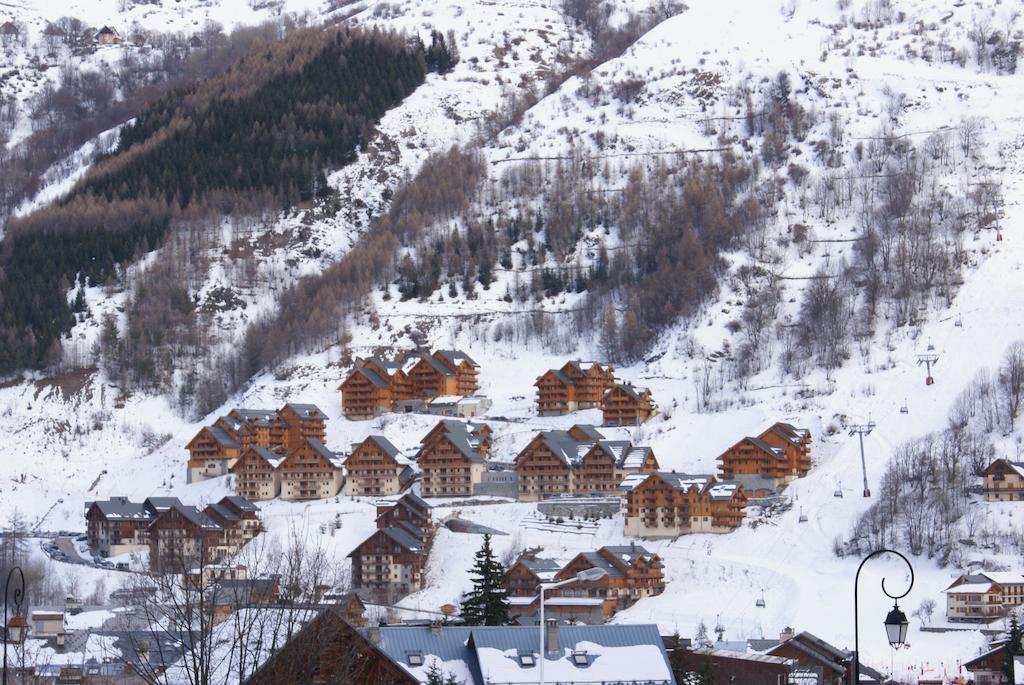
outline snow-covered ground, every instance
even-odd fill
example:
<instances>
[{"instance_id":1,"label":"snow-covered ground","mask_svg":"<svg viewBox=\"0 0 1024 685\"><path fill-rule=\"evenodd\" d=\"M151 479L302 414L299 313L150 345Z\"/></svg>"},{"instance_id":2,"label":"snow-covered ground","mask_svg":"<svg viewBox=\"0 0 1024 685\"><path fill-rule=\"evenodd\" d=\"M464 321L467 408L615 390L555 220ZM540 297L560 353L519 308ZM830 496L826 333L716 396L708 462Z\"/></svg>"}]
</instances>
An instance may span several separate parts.
<instances>
[{"instance_id":1,"label":"snow-covered ground","mask_svg":"<svg viewBox=\"0 0 1024 685\"><path fill-rule=\"evenodd\" d=\"M881 330L868 347L827 379L820 372L801 379L803 393L774 366L729 393L737 400L726 412L699 413L689 340L705 351L720 350L740 298L726 289L692 321L682 322L651 345L651 362L617 370L619 376L649 386L665 413L640 428L607 431L653 447L663 469L713 473L717 456L736 440L780 419L809 428L815 436L813 471L787 490L793 509L764 523L723 536L697 535L643 544L666 560L667 591L615 616L619 622L656 622L664 632L692 636L700 622L723 625L726 639L776 636L785 626L811 631L839 646L853 647L853 578L859 559L836 559L831 548L873 500L862 498L859 445L843 427L872 419L878 426L865 440L868 479L874 489L896 445L943 427L955 396L982 367L994 367L1007 344L1024 337L1024 297L1017 285L1024 260L1024 138L1017 103L1024 97L1022 77L922 59L922 50L941 41L969 50L967 33L976 17L992 11L995 24L1006 26L1005 4L938 6L918 0L895 1L891 19L866 25L876 2L853 2L842 11L833 0L735 3L689 0L687 10L654 28L620 58L598 67L588 79L574 78L533 107L519 124L485 147L494 178L517 157L559 155L571 145L591 145L587 133L600 128L613 143L604 152L615 164L636 153L713 147L706 118L742 116L728 96L741 81L757 87L786 68L804 105L837 114L849 140L877 135L883 125L917 140L974 115L986 122L977 164L963 160L942 182L964 188L989 172L1003 179L1002 243L988 230L966 238L969 266L951 307L931 310L920 326ZM0 524L17 508L43 530L83 530L82 502L114 494L137 498L170 492L193 504L229 493L228 478L185 486L185 445L201 424L181 420L164 398L137 395L123 399L97 375L83 374L52 381L16 382L0 389L0 493ZM327 265L348 249L374 213L386 206L381 193L415 170L428 153L472 136L471 121L499 104L503 83L536 76L563 50L584 51L588 41L565 23L554 2L491 3L475 0L435 3L419 0L382 17L369 2L359 21L419 30L430 24L459 34L463 62L452 76L435 77L381 122L380 149L330 177L345 199L363 198L367 209L313 222L310 240L325 256L291 264L272 289ZM549 419L533 416L533 378L567 356L493 335L495 325L514 317L517 306L500 300L510 275L499 272L497 282L475 300L373 302L382 326L352 321L350 353L363 354L390 344L405 325L428 321L432 346L462 348L481 364L482 392L494 399L495 459L511 460L537 430L599 420L596 411ZM337 388L347 371L336 346L298 358L256 381L229 404L275 408L288 401L317 403L329 416L327 445L339 452L371 432L384 432L401 450L412 451L433 420L407 414L354 423L341 417ZM861 645L864 662L902 678L932 667L952 673L985 644L980 632L925 633L914 618L908 647L894 654L880 624L891 605L879 591L880 578L902 591L906 570L894 560L881 559L866 567L861 585ZM545 555L566 561L580 551L626 542L620 520L602 521L594 533L531 528L535 505L513 503L465 506L447 501L435 510L436 519L452 514L510 533L493 539L497 551L542 545ZM262 505L271 536L298 526L318 534L339 561L373 529L372 504L341 498L312 503ZM402 603L431 611L460 599L480 537L441 530L427 568L428 587ZM914 559L915 586L902 605L908 614L928 597L944 608L943 590L958 572L924 557ZM789 220L807 223L819 240L848 238L856 232L854 216L823 220L793 192L784 201ZM806 277L829 259L849 258L849 243L822 243L803 251L784 249L780 274ZM223 316L226 338L275 300L265 282L244 295L251 308ZM589 94L631 77L644 81L641 95L630 105ZM927 387L915 357L931 339L940 355L935 385ZM1013 505L977 504L994 529L1016 528ZM190 22L220 17L227 3L198 4ZM783 317L795 313L802 281L787 281ZM99 287L88 296L95 313L121 304ZM302 217L269 217L267 230L283 233L299 225ZM300 246L277 251L262 268L272 274ZM905 93L905 105L893 122L887 91ZM594 342L582 339L571 357L600 357ZM204 289L227 283L229 269L214 267ZM1017 456L1016 436L996 436L1002 454ZM158 7L160 21L176 22L175 11ZM1006 555L990 560L1018 567L1020 559ZM96 335L79 327L84 350ZM246 21L245 9L217 21ZM571 305L571 295L543 306ZM96 6L93 23L108 21Z\"/></svg>"}]
</instances>

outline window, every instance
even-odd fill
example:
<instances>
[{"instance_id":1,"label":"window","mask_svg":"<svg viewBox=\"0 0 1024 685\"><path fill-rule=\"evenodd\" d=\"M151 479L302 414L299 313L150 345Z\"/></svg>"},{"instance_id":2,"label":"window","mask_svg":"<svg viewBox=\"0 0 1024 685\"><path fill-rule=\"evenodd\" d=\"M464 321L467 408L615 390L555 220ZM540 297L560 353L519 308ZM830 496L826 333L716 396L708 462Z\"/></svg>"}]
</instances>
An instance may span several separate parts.
<instances>
[{"instance_id":1,"label":"window","mask_svg":"<svg viewBox=\"0 0 1024 685\"><path fill-rule=\"evenodd\" d=\"M408 662L410 666L420 666L424 664L424 659L422 653L411 653L407 655Z\"/></svg>"},{"instance_id":2,"label":"window","mask_svg":"<svg viewBox=\"0 0 1024 685\"><path fill-rule=\"evenodd\" d=\"M583 651L574 651L571 656L572 661L574 665L581 666L586 666L590 664L588 659L587 652Z\"/></svg>"},{"instance_id":3,"label":"window","mask_svg":"<svg viewBox=\"0 0 1024 685\"><path fill-rule=\"evenodd\" d=\"M533 654L524 653L519 655L519 659L521 666L526 667L534 667L536 662Z\"/></svg>"}]
</instances>

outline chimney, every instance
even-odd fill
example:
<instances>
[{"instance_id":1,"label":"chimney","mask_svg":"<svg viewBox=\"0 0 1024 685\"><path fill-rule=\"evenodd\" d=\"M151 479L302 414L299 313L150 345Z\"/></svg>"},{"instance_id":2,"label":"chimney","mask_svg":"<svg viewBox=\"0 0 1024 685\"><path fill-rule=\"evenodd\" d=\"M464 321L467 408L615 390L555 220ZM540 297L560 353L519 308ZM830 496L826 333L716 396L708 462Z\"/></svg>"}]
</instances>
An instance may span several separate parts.
<instances>
[{"instance_id":1,"label":"chimney","mask_svg":"<svg viewBox=\"0 0 1024 685\"><path fill-rule=\"evenodd\" d=\"M370 626L368 629L368 637L371 643L378 646L381 640L381 635L379 626Z\"/></svg>"},{"instance_id":2,"label":"chimney","mask_svg":"<svg viewBox=\"0 0 1024 685\"><path fill-rule=\"evenodd\" d=\"M434 620L430 624L430 628L432 635L439 636L442 632L442 626L441 621Z\"/></svg>"},{"instance_id":3,"label":"chimney","mask_svg":"<svg viewBox=\"0 0 1024 685\"><path fill-rule=\"evenodd\" d=\"M795 635L794 629L792 627L786 626L780 634L780 642L785 642L793 638Z\"/></svg>"},{"instance_id":4,"label":"chimney","mask_svg":"<svg viewBox=\"0 0 1024 685\"><path fill-rule=\"evenodd\" d=\"M635 554L636 550L636 547L635 540L631 540L630 545L630 549L631 553Z\"/></svg>"},{"instance_id":5,"label":"chimney","mask_svg":"<svg viewBox=\"0 0 1024 685\"><path fill-rule=\"evenodd\" d=\"M147 665L149 661L149 644L147 640L140 640L137 649L137 653L140 664Z\"/></svg>"},{"instance_id":6,"label":"chimney","mask_svg":"<svg viewBox=\"0 0 1024 685\"><path fill-rule=\"evenodd\" d=\"M549 655L557 655L560 651L558 640L558 624L557 619L549 618L547 620L545 640L546 652Z\"/></svg>"}]
</instances>

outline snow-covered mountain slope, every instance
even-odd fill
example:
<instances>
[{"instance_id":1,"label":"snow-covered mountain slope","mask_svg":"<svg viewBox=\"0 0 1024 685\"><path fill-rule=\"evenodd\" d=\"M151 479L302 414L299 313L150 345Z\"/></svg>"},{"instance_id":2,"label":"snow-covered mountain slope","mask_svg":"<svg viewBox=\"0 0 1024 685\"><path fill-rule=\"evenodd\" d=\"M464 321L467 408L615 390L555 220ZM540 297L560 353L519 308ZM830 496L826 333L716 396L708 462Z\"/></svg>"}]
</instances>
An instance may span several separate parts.
<instances>
[{"instance_id":1,"label":"snow-covered mountain slope","mask_svg":"<svg viewBox=\"0 0 1024 685\"><path fill-rule=\"evenodd\" d=\"M805 280L823 266L851 258L858 217L840 212L829 217L813 199L816 183L831 172L815 160L810 141L826 136L833 120L843 129L844 156L884 130L919 143L937 131L948 131L955 149L962 120L979 116L985 128L972 154L960 154L936 182L964 194L982 178L999 178L1005 200L1000 243L990 229L966 233L964 280L950 306L935 297L916 325L898 326L886 319L839 370L788 377L775 362L740 384L725 380L714 413L700 410L697 372L708 353L737 345L728 324L738 316L744 294L727 282L692 320L681 321L651 343L648 361L618 370L620 377L650 386L664 413L639 429L608 431L653 447L664 469L713 473L717 455L739 438L781 418L812 429L815 469L786 492L794 506L782 515L727 535L643 543L666 559L667 591L618 615L615 621L656 622L665 632L693 635L699 622L724 625L726 639L775 635L786 625L811 631L838 645L852 646L852 583L858 559L836 559L831 548L872 501L860 496L861 467L857 444L844 427L871 418L878 426L865 442L868 479L874 489L896 445L942 427L955 397L980 368L993 367L1008 344L1024 337L1019 275L1024 259L1024 142L1015 103L1024 97L1023 79L977 62L970 36L981 20L1015 33L1005 5L996 3L936 7L921 1L731 3L691 0L685 10L657 25L621 56L563 84L527 111L521 122L483 145L493 183L524 157L557 157L582 149L609 166L607 188L620 188L629 162L650 165L661 154L732 146L742 151L744 105L734 95L741 84L761 93L782 69L790 73L800 104L821 114L796 159L810 170L804 185L786 187L779 212L766 229L775 273L785 278L780 323L795 317ZM477 135L472 122L500 104L503 90L539 80L561 56L586 54L590 40L549 2L492 3L469 0L440 4L422 0L403 4L369 3L353 16L358 22L422 31L428 26L456 30L464 60L452 75L437 76L384 118L375 146L330 179L345 207L335 216L271 216L243 236L290 235L303 225L309 231L268 250L248 288L237 284L227 257L218 257L197 292L202 300L214 287L233 287L248 306L219 315L223 340L230 345L246 321L271 308L281 287L338 259L387 203L384 191L395 188L430 153ZM0 448L0 522L17 508L43 529L83 529L82 501L117 494L138 498L166 492L196 503L229 491L227 479L185 486L185 444L203 422L181 420L166 398L137 394L124 398L98 374L78 372L57 379L16 382L0 389L0 428L8 438ZM412 450L433 421L408 414L355 423L341 417L337 391L348 355L411 346L405 327L422 329L432 345L463 348L481 364L482 392L494 399L495 458L509 461L537 430L599 419L594 411L543 420L532 413L533 378L568 357L601 357L596 338L561 341L557 350L503 331L533 306L551 311L572 308L579 296L563 294L529 306L502 299L515 274L498 269L495 282L476 296L406 301L374 294L373 313L349 322L350 342L298 357L256 380L232 405L277 407L287 401L316 402L329 416L327 444L338 451L371 432L384 432L401 449ZM979 632L925 633L914 620L908 649L892 654L880 624L889 606L876 588L887 571L890 587L902 584L905 571L894 562L877 561L864 572L860 634L865 663L903 677L942 662L950 673L984 644ZM620 520L604 521L593 534L532 529L532 504L460 505L439 505L438 518L452 512L511 534L494 540L497 548L544 546L546 555L566 561L578 551L625 540ZM345 526L327 541L340 561L371 528L373 507L343 499L306 504L268 503L263 513L274 535L302 522L313 530L341 513ZM468 586L467 569L481 538L442 531L428 563L428 587L402 604L431 610L457 599ZM903 606L911 611L926 597L944 606L943 590L958 570L915 557L916 580ZM74 329L80 356L94 345L101 311L116 311L124 296L98 287L87 292L94 317ZM1012 505L977 504L987 527L1014 529ZM935 385L927 386L915 358L931 340L940 356ZM778 241L795 222L808 225L812 241L801 246ZM245 18L217 4L196 5L190 22L225 14ZM749 250L727 254L732 270L754 261ZM995 436L1003 453L1017 455L1016 436ZM962 64L938 59L946 45L965 56ZM227 226L217 254L244 229ZM986 561L1014 565L1018 559L1006 553ZM767 607L754 606L763 591Z\"/></svg>"}]
</instances>

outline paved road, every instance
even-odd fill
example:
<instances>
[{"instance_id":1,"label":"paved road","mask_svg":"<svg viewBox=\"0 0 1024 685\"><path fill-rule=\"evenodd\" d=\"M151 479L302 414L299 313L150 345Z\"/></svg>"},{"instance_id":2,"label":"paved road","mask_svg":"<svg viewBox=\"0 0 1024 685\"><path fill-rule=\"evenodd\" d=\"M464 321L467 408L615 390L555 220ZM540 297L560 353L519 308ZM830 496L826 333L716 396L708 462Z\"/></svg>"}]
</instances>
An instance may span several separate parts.
<instances>
[{"instance_id":1,"label":"paved road","mask_svg":"<svg viewBox=\"0 0 1024 685\"><path fill-rule=\"evenodd\" d=\"M70 561L70 563L89 565L91 562L80 556L76 549L72 538L65 536L59 536L54 541L59 552L64 554Z\"/></svg>"}]
</instances>

